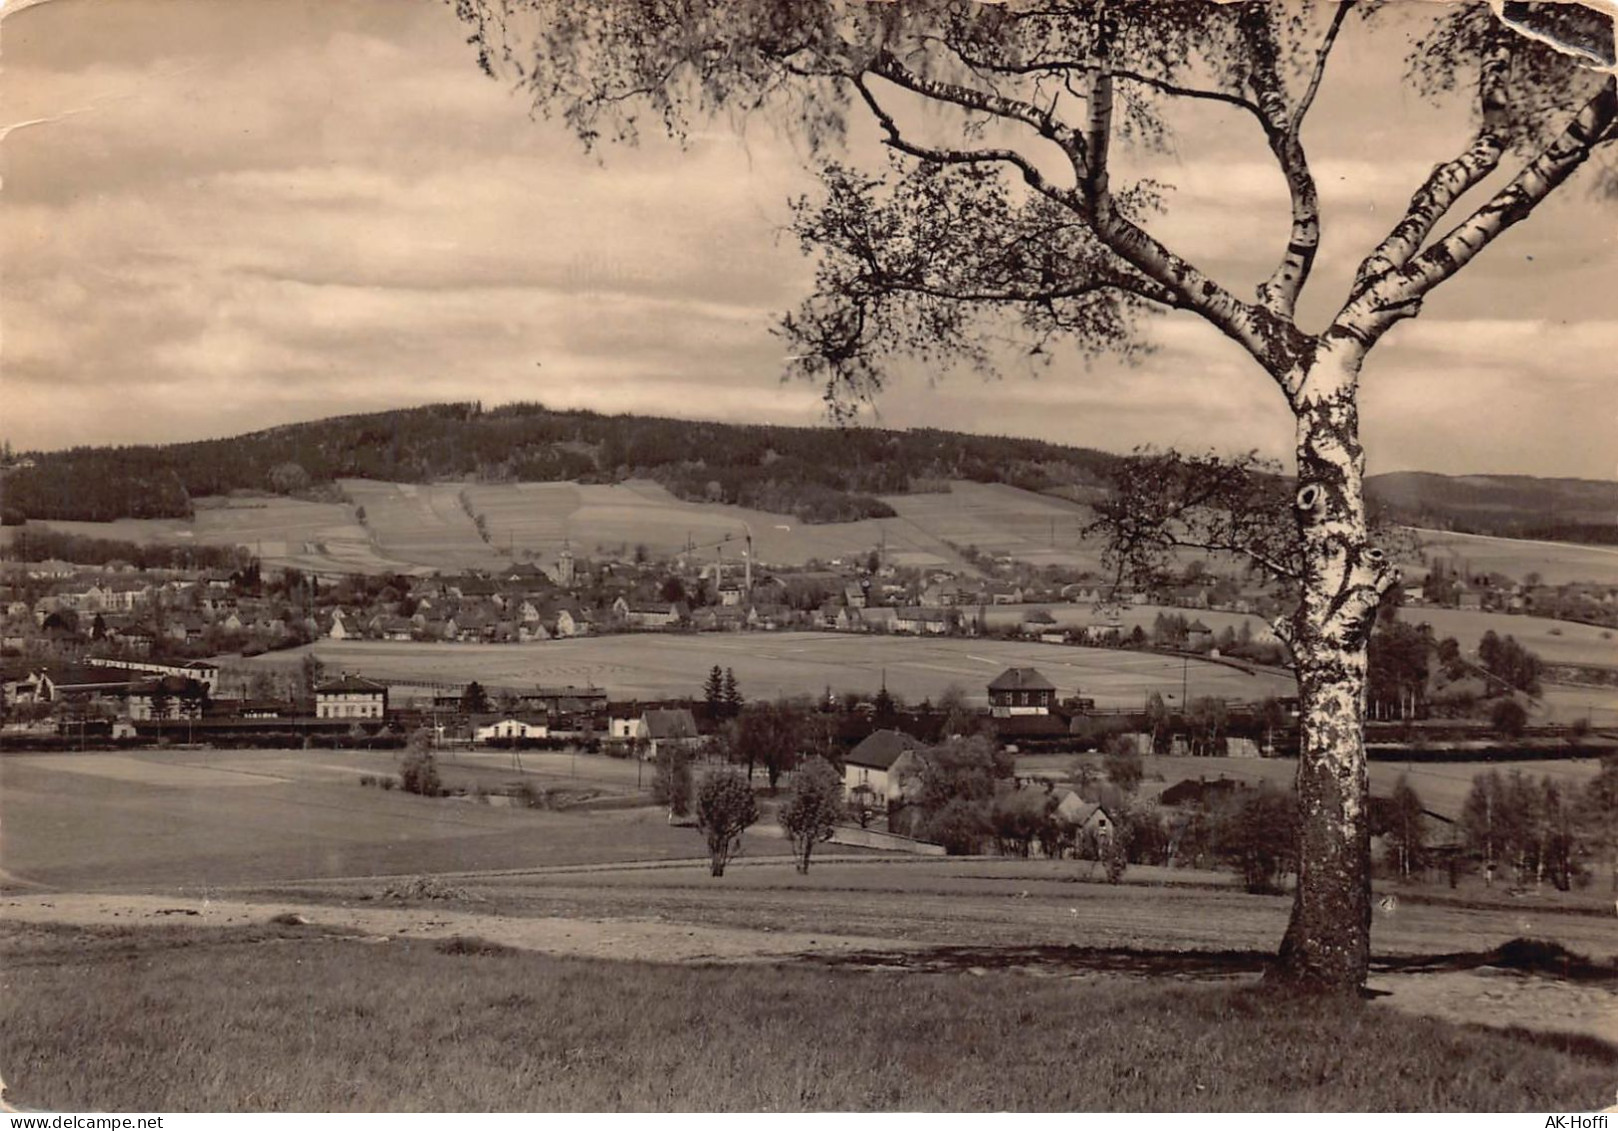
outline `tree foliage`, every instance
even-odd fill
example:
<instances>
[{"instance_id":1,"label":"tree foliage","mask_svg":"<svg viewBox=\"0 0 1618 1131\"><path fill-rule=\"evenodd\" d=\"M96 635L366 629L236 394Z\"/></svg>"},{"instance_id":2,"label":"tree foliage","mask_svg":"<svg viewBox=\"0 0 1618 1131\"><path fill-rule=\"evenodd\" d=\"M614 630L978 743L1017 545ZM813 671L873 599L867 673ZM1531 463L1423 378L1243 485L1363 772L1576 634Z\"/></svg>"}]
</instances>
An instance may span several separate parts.
<instances>
[{"instance_id":1,"label":"tree foliage","mask_svg":"<svg viewBox=\"0 0 1618 1131\"><path fill-rule=\"evenodd\" d=\"M676 744L661 750L655 764L651 792L654 803L668 807L670 819L690 816L693 790L693 772L690 753L682 746Z\"/></svg>"},{"instance_id":2,"label":"tree foliage","mask_svg":"<svg viewBox=\"0 0 1618 1131\"><path fill-rule=\"evenodd\" d=\"M1133 793L1139 786L1144 777L1144 762L1131 735L1119 734L1110 739L1102 762L1109 781L1126 793Z\"/></svg>"},{"instance_id":3,"label":"tree foliage","mask_svg":"<svg viewBox=\"0 0 1618 1131\"><path fill-rule=\"evenodd\" d=\"M1587 783L1577 801L1573 815L1581 837L1592 847L1604 855L1608 864L1610 891L1618 897L1618 755L1603 758L1599 773Z\"/></svg>"},{"instance_id":4,"label":"tree foliage","mask_svg":"<svg viewBox=\"0 0 1618 1131\"><path fill-rule=\"evenodd\" d=\"M1402 774L1397 781L1388 806L1388 824L1383 833L1390 866L1401 879L1408 880L1425 866L1425 817L1421 799Z\"/></svg>"},{"instance_id":5,"label":"tree foliage","mask_svg":"<svg viewBox=\"0 0 1618 1131\"><path fill-rule=\"evenodd\" d=\"M696 796L696 814L698 827L704 834L710 854L712 876L722 876L727 863L739 851L743 832L757 821L759 815L757 802L748 779L738 771L730 768L719 768L705 776Z\"/></svg>"},{"instance_id":6,"label":"tree foliage","mask_svg":"<svg viewBox=\"0 0 1618 1131\"><path fill-rule=\"evenodd\" d=\"M1478 660L1481 667L1509 687L1536 696L1540 693L1540 681L1543 665L1539 657L1523 646L1509 634L1502 638L1491 629L1485 632L1479 643Z\"/></svg>"},{"instance_id":7,"label":"tree foliage","mask_svg":"<svg viewBox=\"0 0 1618 1131\"><path fill-rule=\"evenodd\" d=\"M792 845L798 873L807 873L813 848L818 843L830 839L844 810L842 780L836 770L823 758L813 756L795 770L786 795L778 811L778 818Z\"/></svg>"},{"instance_id":8,"label":"tree foliage","mask_svg":"<svg viewBox=\"0 0 1618 1131\"><path fill-rule=\"evenodd\" d=\"M1282 879L1297 868L1300 817L1295 799L1265 784L1237 799L1231 811L1215 825L1215 851L1236 868L1249 892L1264 893L1279 891Z\"/></svg>"},{"instance_id":9,"label":"tree foliage","mask_svg":"<svg viewBox=\"0 0 1618 1131\"><path fill-rule=\"evenodd\" d=\"M406 792L428 797L438 797L442 792L442 783L435 756L431 750L431 735L424 730L413 734L400 760L400 787Z\"/></svg>"},{"instance_id":10,"label":"tree foliage","mask_svg":"<svg viewBox=\"0 0 1618 1131\"><path fill-rule=\"evenodd\" d=\"M1504 871L1519 885L1549 881L1560 890L1568 890L1579 872L1578 845L1580 806L1577 800L1568 800L1555 780L1545 775L1537 782L1518 769L1503 776L1497 769L1474 777L1472 787L1463 803L1461 826L1467 847L1482 866L1489 884ZM1590 793L1586 791L1584 804L1588 804Z\"/></svg>"},{"instance_id":11,"label":"tree foliage","mask_svg":"<svg viewBox=\"0 0 1618 1131\"><path fill-rule=\"evenodd\" d=\"M490 709L490 703L486 689L479 682L474 680L465 685L461 698L461 709L464 714L473 715L487 713Z\"/></svg>"}]
</instances>

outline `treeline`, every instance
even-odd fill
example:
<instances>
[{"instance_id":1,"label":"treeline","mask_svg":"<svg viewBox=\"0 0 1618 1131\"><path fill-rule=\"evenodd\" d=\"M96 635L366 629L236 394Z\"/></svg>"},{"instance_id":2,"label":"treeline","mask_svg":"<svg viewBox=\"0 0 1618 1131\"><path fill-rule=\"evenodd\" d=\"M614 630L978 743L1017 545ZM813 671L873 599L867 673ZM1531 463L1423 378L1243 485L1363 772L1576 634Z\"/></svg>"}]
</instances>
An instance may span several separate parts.
<instances>
[{"instance_id":1,"label":"treeline","mask_svg":"<svg viewBox=\"0 0 1618 1131\"><path fill-rule=\"evenodd\" d=\"M22 562L39 562L53 560L99 566L124 563L143 569L212 569L234 571L245 569L252 563L252 555L242 548L231 546L141 544L129 541L82 536L41 527L27 527L16 532L1 555L7 560Z\"/></svg>"},{"instance_id":2,"label":"treeline","mask_svg":"<svg viewBox=\"0 0 1618 1131\"><path fill-rule=\"evenodd\" d=\"M191 495L180 475L160 457L158 448L79 448L38 457L33 466L11 470L0 476L0 523L17 526L30 517L101 521L131 518L192 517Z\"/></svg>"},{"instance_id":3,"label":"treeline","mask_svg":"<svg viewBox=\"0 0 1618 1131\"><path fill-rule=\"evenodd\" d=\"M1455 637L1436 638L1430 625L1386 618L1379 622L1368 646L1367 703L1370 717L1380 719L1426 717L1433 713L1467 716L1480 701L1515 692L1538 697L1545 667L1540 658L1509 635L1501 637L1491 629L1480 639L1476 664L1466 659ZM1516 719L1496 718L1496 727L1506 734L1520 733L1526 717Z\"/></svg>"},{"instance_id":4,"label":"treeline","mask_svg":"<svg viewBox=\"0 0 1618 1131\"><path fill-rule=\"evenodd\" d=\"M1606 863L1613 890L1618 893L1618 759L1604 759L1599 773L1576 792L1545 775L1537 782L1517 769L1504 776L1497 769L1475 776L1461 813L1459 825L1469 854L1480 864L1490 884L1500 874L1520 885L1548 882L1562 892L1589 878L1590 864Z\"/></svg>"},{"instance_id":5,"label":"treeline","mask_svg":"<svg viewBox=\"0 0 1618 1131\"><path fill-rule=\"evenodd\" d=\"M1116 456L1039 441L925 430L841 429L738 425L548 409L539 404L514 404L488 410L471 403L436 405L289 425L233 438L161 446L86 448L37 455L4 475L6 520L15 524L27 518L105 521L121 517L190 517L194 498L243 490L298 495L347 476L408 483L461 477L485 482L548 481L618 482L633 477L653 478L683 499L743 505L793 515L805 522L831 522L892 515L876 495L904 493L949 479L1007 483L1035 490L1102 484Z\"/></svg>"},{"instance_id":6,"label":"treeline","mask_svg":"<svg viewBox=\"0 0 1618 1131\"><path fill-rule=\"evenodd\" d=\"M1618 524L1580 523L1542 523L1518 527L1510 536L1523 539L1597 545L1618 545Z\"/></svg>"}]
</instances>

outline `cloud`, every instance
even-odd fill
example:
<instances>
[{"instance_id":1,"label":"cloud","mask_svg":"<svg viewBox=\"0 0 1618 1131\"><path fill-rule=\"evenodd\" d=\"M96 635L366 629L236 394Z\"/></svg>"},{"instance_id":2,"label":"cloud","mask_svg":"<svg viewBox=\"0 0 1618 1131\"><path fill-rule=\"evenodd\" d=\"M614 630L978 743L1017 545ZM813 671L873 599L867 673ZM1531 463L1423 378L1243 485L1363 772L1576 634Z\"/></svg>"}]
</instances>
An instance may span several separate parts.
<instances>
[{"instance_id":1,"label":"cloud","mask_svg":"<svg viewBox=\"0 0 1618 1131\"><path fill-rule=\"evenodd\" d=\"M697 131L684 150L656 139L587 156L561 126L531 117L524 99L478 72L451 7L349 0L54 0L5 19L6 63L0 85L11 118L60 118L0 141L3 375L8 438L23 446L172 439L433 399L542 400L559 406L808 423L822 418L818 389L778 383L784 350L769 328L811 285L813 266L782 233L790 197L812 189L791 135L762 121ZM1395 329L1366 368L1364 420L1374 467L1596 472L1612 421L1610 296L1618 291L1613 236L1591 229L1588 202L1573 185L1429 299L1424 317ZM998 382L958 374L932 385L919 367L904 367L878 403L882 422L1022 434L1115 449L1142 443L1289 450L1293 423L1272 381L1236 347L1194 319L1174 315L1149 327L1158 349L1135 367L1063 357L1041 372L1008 346ZM1313 326L1332 314L1360 257L1387 231L1432 163L1465 143L1464 106L1427 113L1406 90L1373 99L1395 72L1361 40L1345 38L1347 66L1329 75L1319 106L1329 127L1305 133L1325 205L1325 248L1303 310ZM1243 296L1271 270L1287 239L1286 192L1254 125L1238 113L1201 107L1178 121L1169 155L1120 157L1120 169L1175 184L1168 211L1149 226ZM862 157L874 149L870 129L856 125L851 142Z\"/></svg>"}]
</instances>

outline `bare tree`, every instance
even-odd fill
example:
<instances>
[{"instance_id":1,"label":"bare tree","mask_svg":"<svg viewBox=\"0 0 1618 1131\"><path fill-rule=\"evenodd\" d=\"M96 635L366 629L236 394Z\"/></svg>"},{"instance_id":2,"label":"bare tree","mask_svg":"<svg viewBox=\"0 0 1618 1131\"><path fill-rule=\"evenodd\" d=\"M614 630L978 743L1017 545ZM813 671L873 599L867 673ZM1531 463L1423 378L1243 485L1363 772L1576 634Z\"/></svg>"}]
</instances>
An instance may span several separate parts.
<instances>
[{"instance_id":1,"label":"bare tree","mask_svg":"<svg viewBox=\"0 0 1618 1131\"><path fill-rule=\"evenodd\" d=\"M1033 0L977 5L958 0L793 0L454 0L485 70L505 73L586 142L633 141L646 121L680 138L694 121L763 111L792 126L823 190L796 206L795 232L817 263L814 292L781 322L797 374L817 382L838 413L878 390L894 357L993 369L1008 334L1039 356L1061 341L1083 354L1138 354L1143 316L1162 311L1188 312L1240 347L1271 380L1295 417L1296 488L1290 499L1289 554L1266 565L1295 584L1300 606L1286 626L1304 709L1297 791L1304 822L1298 887L1279 969L1294 983L1345 991L1367 975L1370 922L1368 788L1361 726L1367 638L1379 600L1398 579L1387 554L1372 543L1364 500L1357 389L1364 360L1380 339L1613 140L1618 112L1610 18L1578 5L1452 5L1436 15L1409 68L1426 92L1467 91L1477 111L1471 137L1439 160L1382 240L1365 256L1324 331L1305 331L1295 314L1321 245L1323 215L1303 132L1341 32L1358 12L1374 19L1379 6L1299 0L1221 4L1183 0ZM1114 147L1165 145L1169 106L1212 103L1242 115L1268 150L1289 192L1289 237L1248 300L1151 234L1162 186L1128 176L1113 159ZM893 157L857 168L840 145L852 113L874 122ZM1576 38L1591 46L1583 53L1557 47Z\"/></svg>"}]
</instances>

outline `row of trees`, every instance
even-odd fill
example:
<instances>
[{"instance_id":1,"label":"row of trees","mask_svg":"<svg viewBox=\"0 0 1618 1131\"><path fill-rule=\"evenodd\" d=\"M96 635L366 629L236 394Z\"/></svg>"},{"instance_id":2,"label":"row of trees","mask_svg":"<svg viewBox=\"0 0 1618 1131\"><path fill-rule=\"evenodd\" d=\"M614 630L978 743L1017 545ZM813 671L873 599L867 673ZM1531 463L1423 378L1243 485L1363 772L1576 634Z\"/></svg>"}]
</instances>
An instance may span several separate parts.
<instances>
[{"instance_id":1,"label":"row of trees","mask_svg":"<svg viewBox=\"0 0 1618 1131\"><path fill-rule=\"evenodd\" d=\"M658 760L653 788L654 800L669 807L671 819L694 815L696 827L704 835L709 850L712 876L722 876L728 862L739 853L744 832L759 820L760 808L750 774L734 766L718 766L705 772L699 785L695 785L692 761L686 752L677 750ZM777 808L777 818L791 844L797 871L807 874L815 846L829 839L845 813L842 777L830 763L816 755L799 766Z\"/></svg>"},{"instance_id":2,"label":"row of trees","mask_svg":"<svg viewBox=\"0 0 1618 1131\"><path fill-rule=\"evenodd\" d=\"M1618 759L1605 759L1600 772L1581 790L1571 791L1547 775L1536 781L1517 769L1504 776L1497 769L1475 777L1461 812L1460 825L1467 849L1482 866L1487 883L1504 873L1519 885L1548 882L1564 892L1582 875L1592 854L1607 857L1615 893L1618 886Z\"/></svg>"},{"instance_id":3,"label":"row of trees","mask_svg":"<svg viewBox=\"0 0 1618 1131\"><path fill-rule=\"evenodd\" d=\"M1368 643L1367 697L1369 714L1379 719L1417 719L1437 710L1466 713L1475 708L1479 699L1515 692L1537 697L1543 668L1540 658L1509 635L1502 637L1490 629L1480 639L1476 665L1467 660L1456 638L1436 639L1429 624L1412 624L1391 615L1381 618Z\"/></svg>"},{"instance_id":4,"label":"row of trees","mask_svg":"<svg viewBox=\"0 0 1618 1131\"><path fill-rule=\"evenodd\" d=\"M12 534L3 554L5 560L21 562L65 561L102 567L122 562L143 570L195 570L256 571L257 563L249 551L236 546L178 545L139 543L117 539L89 537L37 526L21 528Z\"/></svg>"}]
</instances>

